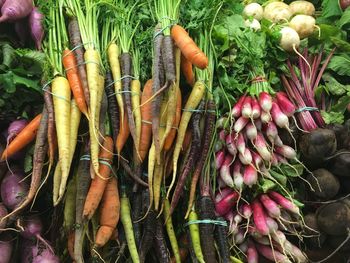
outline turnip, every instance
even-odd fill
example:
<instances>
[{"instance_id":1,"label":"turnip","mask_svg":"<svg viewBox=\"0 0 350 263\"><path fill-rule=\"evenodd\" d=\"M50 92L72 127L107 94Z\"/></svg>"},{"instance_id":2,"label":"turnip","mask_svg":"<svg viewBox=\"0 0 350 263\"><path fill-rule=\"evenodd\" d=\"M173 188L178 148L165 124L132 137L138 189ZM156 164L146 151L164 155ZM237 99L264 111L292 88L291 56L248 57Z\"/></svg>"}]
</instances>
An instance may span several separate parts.
<instances>
[{"instance_id":1,"label":"turnip","mask_svg":"<svg viewBox=\"0 0 350 263\"><path fill-rule=\"evenodd\" d=\"M290 10L288 5L282 2L272 2L268 4L267 4L264 9L264 18L269 20L275 23L283 22L287 21L291 18L292 14Z\"/></svg>"},{"instance_id":2,"label":"turnip","mask_svg":"<svg viewBox=\"0 0 350 263\"><path fill-rule=\"evenodd\" d=\"M245 19L245 26L248 27L254 31L259 31L261 30L261 26L260 22L256 19L251 20L247 19L246 21Z\"/></svg>"},{"instance_id":3,"label":"turnip","mask_svg":"<svg viewBox=\"0 0 350 263\"><path fill-rule=\"evenodd\" d=\"M12 243L13 238L10 236L6 234L1 234L0 237L0 263L9 263L10 261L13 248L13 241Z\"/></svg>"},{"instance_id":4,"label":"turnip","mask_svg":"<svg viewBox=\"0 0 350 263\"><path fill-rule=\"evenodd\" d=\"M35 246L32 250L33 255L33 259L32 263L59 263L60 261L58 257L49 249L46 247Z\"/></svg>"},{"instance_id":5,"label":"turnip","mask_svg":"<svg viewBox=\"0 0 350 263\"><path fill-rule=\"evenodd\" d=\"M299 47L300 43L300 38L298 34L293 28L289 27L284 27L280 30L281 36L280 41L280 45L283 49L287 51L291 51L295 50Z\"/></svg>"},{"instance_id":6,"label":"turnip","mask_svg":"<svg viewBox=\"0 0 350 263\"><path fill-rule=\"evenodd\" d=\"M309 36L313 33L316 26L316 20L312 16L306 15L304 15L300 14L302 15L297 15L292 18L289 23L289 27L293 28L298 34L300 38L301 39L305 38Z\"/></svg>"},{"instance_id":7,"label":"turnip","mask_svg":"<svg viewBox=\"0 0 350 263\"><path fill-rule=\"evenodd\" d=\"M3 203L8 209L13 210L16 206L22 202L26 196L29 189L29 188L28 184L24 181L22 181L24 177L24 174L20 171L14 171L13 175L9 170L2 181L1 186L1 196Z\"/></svg>"},{"instance_id":8,"label":"turnip","mask_svg":"<svg viewBox=\"0 0 350 263\"><path fill-rule=\"evenodd\" d=\"M2 7L6 0L0 0L0 9Z\"/></svg>"},{"instance_id":9,"label":"turnip","mask_svg":"<svg viewBox=\"0 0 350 263\"><path fill-rule=\"evenodd\" d=\"M44 16L38 9L37 7L34 7L29 16L29 21L30 31L32 38L35 42L36 48L39 50L41 50L42 41L44 37L44 30L43 26Z\"/></svg>"},{"instance_id":10,"label":"turnip","mask_svg":"<svg viewBox=\"0 0 350 263\"><path fill-rule=\"evenodd\" d=\"M256 3L251 3L247 5L246 5L243 11L243 15L247 17L252 17L257 20L259 21L263 18L264 12L263 8L260 4Z\"/></svg>"},{"instance_id":11,"label":"turnip","mask_svg":"<svg viewBox=\"0 0 350 263\"><path fill-rule=\"evenodd\" d=\"M307 1L301 1L297 0L299 1L294 1L289 4L289 8L292 14L295 15L300 14L312 16L315 12L315 8L313 4L311 2Z\"/></svg>"},{"instance_id":12,"label":"turnip","mask_svg":"<svg viewBox=\"0 0 350 263\"><path fill-rule=\"evenodd\" d=\"M7 130L8 134L7 136L7 140L10 142L23 130L28 123L28 121L24 119L20 119L13 121L9 126Z\"/></svg>"},{"instance_id":13,"label":"turnip","mask_svg":"<svg viewBox=\"0 0 350 263\"><path fill-rule=\"evenodd\" d=\"M33 8L33 1L31 0L6 0L2 6L1 8L1 12L0 23L2 22L9 21L15 21L25 17L30 14Z\"/></svg>"}]
</instances>

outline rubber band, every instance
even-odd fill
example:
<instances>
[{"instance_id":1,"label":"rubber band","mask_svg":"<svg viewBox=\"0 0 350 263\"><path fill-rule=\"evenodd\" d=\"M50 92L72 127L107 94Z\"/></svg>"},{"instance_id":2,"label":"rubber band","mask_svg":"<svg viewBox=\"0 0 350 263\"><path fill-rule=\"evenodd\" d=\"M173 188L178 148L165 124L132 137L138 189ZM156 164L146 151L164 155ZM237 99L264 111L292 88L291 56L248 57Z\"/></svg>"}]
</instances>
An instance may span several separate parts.
<instances>
[{"instance_id":1,"label":"rubber band","mask_svg":"<svg viewBox=\"0 0 350 263\"><path fill-rule=\"evenodd\" d=\"M267 82L267 79L263 76L257 76L250 81L253 83Z\"/></svg>"},{"instance_id":2,"label":"rubber band","mask_svg":"<svg viewBox=\"0 0 350 263\"><path fill-rule=\"evenodd\" d=\"M152 122L150 121L145 120L141 120L141 122L152 125Z\"/></svg>"},{"instance_id":3,"label":"rubber band","mask_svg":"<svg viewBox=\"0 0 350 263\"><path fill-rule=\"evenodd\" d=\"M99 163L103 164L110 168L111 171L114 176L117 177L116 173L115 173L111 164L111 163L110 159L103 158L99 158ZM90 155L83 155L82 157L81 155L80 161L89 161L91 160ZM110 177L108 178L103 178L105 179L109 179Z\"/></svg>"},{"instance_id":4,"label":"rubber band","mask_svg":"<svg viewBox=\"0 0 350 263\"><path fill-rule=\"evenodd\" d=\"M182 109L182 111L191 112L201 113L202 112L207 112L216 113L216 111L214 110L208 110L202 109L204 110L192 109Z\"/></svg>"},{"instance_id":5,"label":"rubber band","mask_svg":"<svg viewBox=\"0 0 350 263\"><path fill-rule=\"evenodd\" d=\"M185 226L183 227L186 227L193 224L211 224L224 226L228 226L227 222L222 220L214 220L208 219L204 219L202 220L193 220L189 221L183 225Z\"/></svg>"},{"instance_id":6,"label":"rubber band","mask_svg":"<svg viewBox=\"0 0 350 263\"><path fill-rule=\"evenodd\" d=\"M129 93L133 96L136 95L140 95L140 94L139 92L135 92L130 90L131 91L123 90L125 91L121 91L115 92L107 96L107 97L111 97L117 94Z\"/></svg>"},{"instance_id":7,"label":"rubber band","mask_svg":"<svg viewBox=\"0 0 350 263\"><path fill-rule=\"evenodd\" d=\"M71 103L70 100L69 100L65 97L58 95L48 90L47 91L47 87L48 87L50 83L52 83L54 79L51 80L45 84L44 85L42 89L43 91L47 92L52 95L56 97L64 100L69 103Z\"/></svg>"},{"instance_id":8,"label":"rubber band","mask_svg":"<svg viewBox=\"0 0 350 263\"><path fill-rule=\"evenodd\" d=\"M89 63L93 63L99 66L100 67L102 66L98 63L94 61L83 61L85 62L78 63L74 66L70 67L66 69L65 68L65 72L66 72L73 69L78 67L82 65L85 65Z\"/></svg>"},{"instance_id":9,"label":"rubber band","mask_svg":"<svg viewBox=\"0 0 350 263\"><path fill-rule=\"evenodd\" d=\"M62 57L64 57L68 55L73 52L80 47L84 46L88 44L89 44L93 43L91 44L95 43L91 41L90 42L82 43L76 46L71 49L69 49L71 50Z\"/></svg>"},{"instance_id":10,"label":"rubber band","mask_svg":"<svg viewBox=\"0 0 350 263\"><path fill-rule=\"evenodd\" d=\"M134 80L138 80L139 78L138 76L136 77L130 75L127 75L123 76L120 78L113 81L106 86L107 87L109 87L115 84L115 83L120 81L126 78L130 78Z\"/></svg>"},{"instance_id":11,"label":"rubber band","mask_svg":"<svg viewBox=\"0 0 350 263\"><path fill-rule=\"evenodd\" d=\"M295 113L300 113L304 111L318 111L320 110L316 107L311 107L305 106L307 107L298 108L300 109L295 110Z\"/></svg>"},{"instance_id":12,"label":"rubber band","mask_svg":"<svg viewBox=\"0 0 350 263\"><path fill-rule=\"evenodd\" d=\"M172 26L176 24L177 23L170 23L170 24L162 28L162 29L155 33L153 38L155 39L155 38L164 32L167 28L171 28Z\"/></svg>"}]
</instances>

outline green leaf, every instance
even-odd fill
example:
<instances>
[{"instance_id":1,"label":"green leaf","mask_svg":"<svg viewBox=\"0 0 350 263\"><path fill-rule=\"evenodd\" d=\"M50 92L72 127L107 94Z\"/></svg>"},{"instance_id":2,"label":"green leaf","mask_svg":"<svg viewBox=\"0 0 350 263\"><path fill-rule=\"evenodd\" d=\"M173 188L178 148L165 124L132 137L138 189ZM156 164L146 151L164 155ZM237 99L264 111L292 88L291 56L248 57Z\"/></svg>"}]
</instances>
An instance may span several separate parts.
<instances>
[{"instance_id":1,"label":"green leaf","mask_svg":"<svg viewBox=\"0 0 350 263\"><path fill-rule=\"evenodd\" d=\"M33 167L33 159L34 149L34 145L32 145L26 153L24 160L24 169L25 173L27 173L31 171Z\"/></svg>"},{"instance_id":2,"label":"green leaf","mask_svg":"<svg viewBox=\"0 0 350 263\"><path fill-rule=\"evenodd\" d=\"M350 44L346 41L343 40L335 37L330 37L330 39L334 44L337 48L338 51L350 52Z\"/></svg>"},{"instance_id":3,"label":"green leaf","mask_svg":"<svg viewBox=\"0 0 350 263\"><path fill-rule=\"evenodd\" d=\"M281 164L280 167L281 170L285 176L290 177L298 177L302 175L304 169L303 165L299 164L293 164L295 165L287 164Z\"/></svg>"},{"instance_id":4,"label":"green leaf","mask_svg":"<svg viewBox=\"0 0 350 263\"><path fill-rule=\"evenodd\" d=\"M276 187L276 186L275 182L272 181L268 179L264 179L262 184L261 187L263 192L265 193L269 191L275 187Z\"/></svg>"},{"instance_id":5,"label":"green leaf","mask_svg":"<svg viewBox=\"0 0 350 263\"><path fill-rule=\"evenodd\" d=\"M324 21L330 23L340 17L342 13L342 11L339 6L338 1L334 0L323 0L322 3L322 13L318 21Z\"/></svg>"},{"instance_id":6,"label":"green leaf","mask_svg":"<svg viewBox=\"0 0 350 263\"><path fill-rule=\"evenodd\" d=\"M6 66L7 68L11 68L12 65L15 64L16 60L16 56L15 51L8 43L3 43L2 45L2 49L3 59L2 64Z\"/></svg>"},{"instance_id":7,"label":"green leaf","mask_svg":"<svg viewBox=\"0 0 350 263\"><path fill-rule=\"evenodd\" d=\"M325 82L327 91L328 91L333 95L339 96L344 94L349 91L350 91L350 85L344 85L338 82L331 74L327 73L323 74L322 78Z\"/></svg>"},{"instance_id":8,"label":"green leaf","mask_svg":"<svg viewBox=\"0 0 350 263\"><path fill-rule=\"evenodd\" d=\"M349 91L347 94L343 96L336 100L336 104L332 105L331 110L331 111L344 113L345 112L347 107L350 102L350 96Z\"/></svg>"},{"instance_id":9,"label":"green leaf","mask_svg":"<svg viewBox=\"0 0 350 263\"><path fill-rule=\"evenodd\" d=\"M273 170L270 170L269 172L271 176L277 180L282 186L286 186L287 182L287 177L284 175L277 172Z\"/></svg>"},{"instance_id":10,"label":"green leaf","mask_svg":"<svg viewBox=\"0 0 350 263\"><path fill-rule=\"evenodd\" d=\"M350 10L348 7L343 13L341 17L337 22L337 26L341 28L349 29L350 21Z\"/></svg>"},{"instance_id":11,"label":"green leaf","mask_svg":"<svg viewBox=\"0 0 350 263\"><path fill-rule=\"evenodd\" d=\"M344 121L344 116L342 112L327 111L321 111L321 114L326 124L342 124Z\"/></svg>"},{"instance_id":12,"label":"green leaf","mask_svg":"<svg viewBox=\"0 0 350 263\"><path fill-rule=\"evenodd\" d=\"M350 61L349 57L345 56L346 55L341 56L337 55L339 56L334 56L331 60L328 66L328 69L330 69L337 73L338 74L344 76L350 76L350 69L349 71L350 65Z\"/></svg>"}]
</instances>

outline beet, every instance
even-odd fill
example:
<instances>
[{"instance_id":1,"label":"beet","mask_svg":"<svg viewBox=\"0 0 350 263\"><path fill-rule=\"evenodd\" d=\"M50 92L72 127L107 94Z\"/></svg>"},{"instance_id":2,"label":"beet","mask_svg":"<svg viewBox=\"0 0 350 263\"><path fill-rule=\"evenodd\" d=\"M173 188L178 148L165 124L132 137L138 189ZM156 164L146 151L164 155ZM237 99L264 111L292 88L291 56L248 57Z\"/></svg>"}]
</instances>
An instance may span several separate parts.
<instances>
[{"instance_id":1,"label":"beet","mask_svg":"<svg viewBox=\"0 0 350 263\"><path fill-rule=\"evenodd\" d=\"M305 224L307 227L304 228L305 235L311 237L307 237L306 240L307 244L311 247L314 248L322 246L326 239L326 234L323 233L319 231L319 228L317 222L317 218L315 214L314 213L310 213L304 216L304 220Z\"/></svg>"},{"instance_id":2,"label":"beet","mask_svg":"<svg viewBox=\"0 0 350 263\"><path fill-rule=\"evenodd\" d=\"M347 151L343 153L340 151L334 154L334 156L336 157L332 158L332 166L330 169L330 170L334 175L339 176L349 177L350 175L350 153Z\"/></svg>"},{"instance_id":3,"label":"beet","mask_svg":"<svg viewBox=\"0 0 350 263\"><path fill-rule=\"evenodd\" d=\"M336 196L340 188L340 184L338 178L337 178L331 173L328 170L324 169L318 169L314 171L313 170L313 175L308 174L307 179L312 186L315 191L311 193L322 200L327 200L331 199Z\"/></svg>"},{"instance_id":4,"label":"beet","mask_svg":"<svg viewBox=\"0 0 350 263\"><path fill-rule=\"evenodd\" d=\"M342 235L338 236L329 236L327 242L331 247L335 249L338 248L341 243L343 243L347 237L349 235ZM348 240L342 247L339 251L350 251L350 240Z\"/></svg>"},{"instance_id":5,"label":"beet","mask_svg":"<svg viewBox=\"0 0 350 263\"><path fill-rule=\"evenodd\" d=\"M350 226L350 208L345 204L341 202L336 202L334 203L328 204L321 207L316 211L317 217L317 223L321 231L331 235L341 235L347 232L347 230Z\"/></svg>"},{"instance_id":6,"label":"beet","mask_svg":"<svg viewBox=\"0 0 350 263\"><path fill-rule=\"evenodd\" d=\"M337 149L341 149L346 148L349 143L350 139L349 132L349 128L347 125L335 124L331 124L327 125L327 127L328 129L333 130L336 136L337 145Z\"/></svg>"},{"instance_id":7,"label":"beet","mask_svg":"<svg viewBox=\"0 0 350 263\"><path fill-rule=\"evenodd\" d=\"M27 195L29 188L28 183L27 185L26 181L22 181L24 177L24 176L23 172L16 170L18 171L13 171L14 173L13 175L9 170L6 174L1 184L1 196L3 203L8 209L12 210L19 204L24 200Z\"/></svg>"}]
</instances>

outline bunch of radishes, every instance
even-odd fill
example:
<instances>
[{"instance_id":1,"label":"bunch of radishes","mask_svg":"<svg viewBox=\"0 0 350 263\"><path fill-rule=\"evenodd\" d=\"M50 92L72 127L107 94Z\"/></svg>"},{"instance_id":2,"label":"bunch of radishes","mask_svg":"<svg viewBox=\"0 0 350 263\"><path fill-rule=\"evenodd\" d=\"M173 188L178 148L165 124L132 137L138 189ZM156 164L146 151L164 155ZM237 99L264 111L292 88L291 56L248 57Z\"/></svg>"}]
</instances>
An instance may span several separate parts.
<instances>
[{"instance_id":1,"label":"bunch of radishes","mask_svg":"<svg viewBox=\"0 0 350 263\"><path fill-rule=\"evenodd\" d=\"M291 51L299 47L301 39L306 38L312 34L317 27L315 18L313 16L315 12L315 7L311 2L305 1L294 1L288 5L280 1L269 2L264 8L259 3L251 3L245 6L243 13L244 17L251 18L246 20L246 24L254 30L260 30L260 25L259 21L263 18L269 20L276 25L279 24L282 26L280 30L281 37L280 40L280 46L287 51Z\"/></svg>"},{"instance_id":2,"label":"bunch of radishes","mask_svg":"<svg viewBox=\"0 0 350 263\"><path fill-rule=\"evenodd\" d=\"M300 214L299 208L291 201L280 194L273 191L259 195L249 204L247 201L238 203L239 193L229 188L224 188L216 194L215 201L216 213L222 216L228 221L230 234L232 235L231 244L246 255L248 263L258 262L258 256L259 254L270 260L277 262L307 262L307 258L298 247L291 243L286 237L290 235L293 235L303 227L299 222Z\"/></svg>"},{"instance_id":3,"label":"bunch of radishes","mask_svg":"<svg viewBox=\"0 0 350 263\"><path fill-rule=\"evenodd\" d=\"M40 50L41 48L42 41L44 37L44 32L43 23L44 17L42 13L33 4L33 0L0 0L0 6L1 10L0 23L7 22L14 23L15 30L18 36L23 43L25 42L27 37L27 33L30 32L32 38L35 43L37 49Z\"/></svg>"},{"instance_id":4,"label":"bunch of radishes","mask_svg":"<svg viewBox=\"0 0 350 263\"><path fill-rule=\"evenodd\" d=\"M295 107L284 92L277 92L273 99L267 92L261 92L258 97L259 98L246 95L242 96L233 107L228 116L234 121L230 127L220 127L223 120L219 120L219 139L216 145L216 149L215 167L219 173L218 182L220 187L228 186L241 192L245 186L251 187L257 183L259 174L266 178L271 178L268 170L272 166L288 163L288 160L297 160L296 151L291 147L283 143L280 137L278 128L290 131L289 124L289 117L292 117L295 111Z\"/></svg>"}]
</instances>

